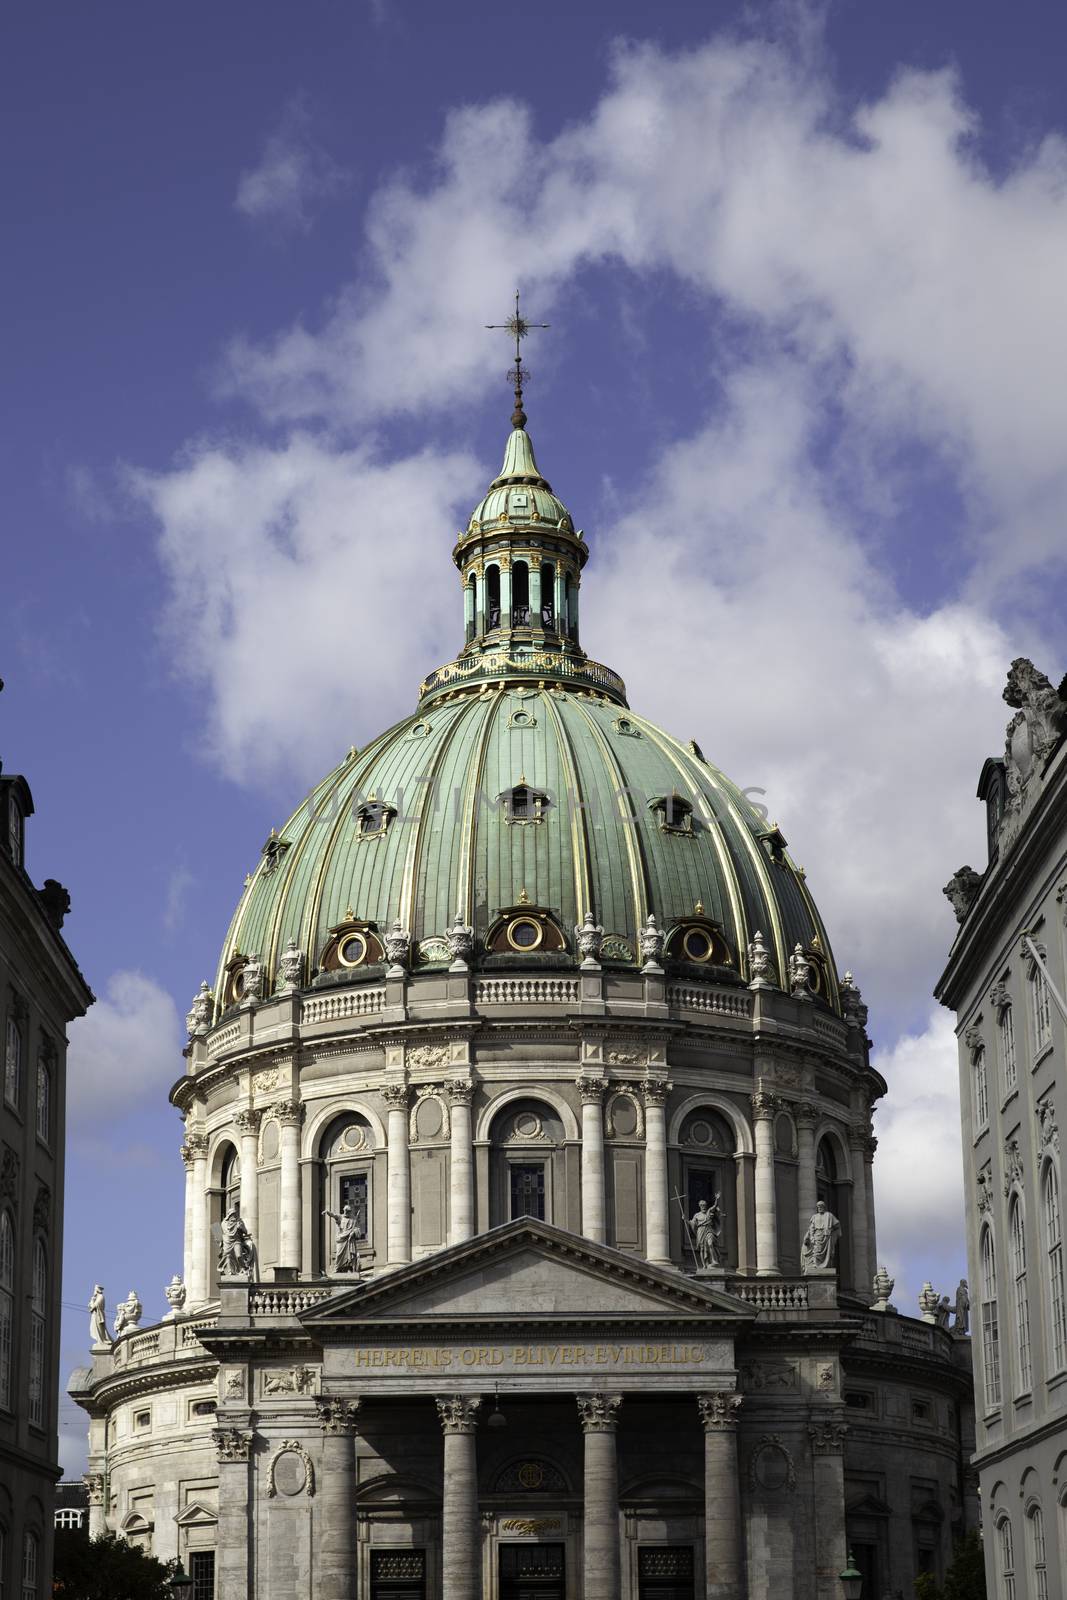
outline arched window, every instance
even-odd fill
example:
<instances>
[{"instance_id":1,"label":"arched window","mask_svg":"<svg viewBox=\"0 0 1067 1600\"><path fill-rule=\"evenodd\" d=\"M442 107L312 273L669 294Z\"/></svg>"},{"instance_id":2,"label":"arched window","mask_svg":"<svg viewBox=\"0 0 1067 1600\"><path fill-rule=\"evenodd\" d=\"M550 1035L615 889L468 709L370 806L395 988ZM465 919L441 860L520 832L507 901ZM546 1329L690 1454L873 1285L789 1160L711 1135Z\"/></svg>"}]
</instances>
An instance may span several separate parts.
<instances>
[{"instance_id":1,"label":"arched window","mask_svg":"<svg viewBox=\"0 0 1067 1600\"><path fill-rule=\"evenodd\" d=\"M46 1143L50 1142L51 1134L51 1075L49 1066L45 1057L40 1055L37 1064L36 1099L36 1133Z\"/></svg>"},{"instance_id":2,"label":"arched window","mask_svg":"<svg viewBox=\"0 0 1067 1600\"><path fill-rule=\"evenodd\" d=\"M27 1529L24 1535L23 1548L22 1581L21 1600L39 1600L40 1539L35 1531Z\"/></svg>"},{"instance_id":3,"label":"arched window","mask_svg":"<svg viewBox=\"0 0 1067 1600\"><path fill-rule=\"evenodd\" d=\"M1045 1540L1042 1511L1040 1505L1032 1504L1026 1512L1027 1530L1028 1556L1033 1581L1032 1588L1034 1600L1048 1600L1048 1590Z\"/></svg>"},{"instance_id":4,"label":"arched window","mask_svg":"<svg viewBox=\"0 0 1067 1600\"><path fill-rule=\"evenodd\" d=\"M43 1428L45 1420L47 1320L48 1294L48 1256L43 1240L39 1238L34 1241L30 1341L29 1398L29 1419L32 1424Z\"/></svg>"},{"instance_id":5,"label":"arched window","mask_svg":"<svg viewBox=\"0 0 1067 1600\"><path fill-rule=\"evenodd\" d=\"M973 1064L975 1091L975 1108L976 1124L980 1128L986 1125L989 1119L989 1107L987 1069L985 1049L984 1045L978 1045L973 1056Z\"/></svg>"},{"instance_id":6,"label":"arched window","mask_svg":"<svg viewBox=\"0 0 1067 1600\"><path fill-rule=\"evenodd\" d=\"M223 1160L221 1171L222 1205L224 1216L233 1206L240 1210L240 1182L241 1170L239 1153L235 1147L230 1146Z\"/></svg>"},{"instance_id":7,"label":"arched window","mask_svg":"<svg viewBox=\"0 0 1067 1600\"><path fill-rule=\"evenodd\" d=\"M533 1098L512 1102L495 1116L490 1132L491 1150L491 1225L526 1216L566 1226L566 1187L564 1129L557 1113L549 1106Z\"/></svg>"},{"instance_id":8,"label":"arched window","mask_svg":"<svg viewBox=\"0 0 1067 1600\"><path fill-rule=\"evenodd\" d=\"M1030 982L1035 1054L1041 1051L1049 1043L1051 1036L1051 1019L1049 989L1043 972L1035 962L1030 975Z\"/></svg>"},{"instance_id":9,"label":"arched window","mask_svg":"<svg viewBox=\"0 0 1067 1600\"><path fill-rule=\"evenodd\" d=\"M716 1264L733 1266L737 1259L735 1157L736 1138L732 1125L716 1110L700 1108L686 1117L679 1134L683 1192L690 1239L683 1241L683 1254L687 1266L701 1264L692 1258L694 1249L699 1247L700 1225L695 1220L701 1213L701 1203L717 1219L711 1228L720 1260Z\"/></svg>"},{"instance_id":10,"label":"arched window","mask_svg":"<svg viewBox=\"0 0 1067 1600\"><path fill-rule=\"evenodd\" d=\"M530 619L529 592L529 569L526 561L516 560L512 568L512 609L511 622L512 626L528 626Z\"/></svg>"},{"instance_id":11,"label":"arched window","mask_svg":"<svg viewBox=\"0 0 1067 1600\"><path fill-rule=\"evenodd\" d=\"M374 1141L371 1126L362 1118L346 1111L329 1124L319 1141L320 1215L319 1249L323 1272L355 1275L368 1262L372 1236Z\"/></svg>"},{"instance_id":12,"label":"arched window","mask_svg":"<svg viewBox=\"0 0 1067 1600\"><path fill-rule=\"evenodd\" d=\"M0 1215L0 1407L11 1410L13 1347L15 1255L14 1248L14 1232L9 1211L4 1210Z\"/></svg>"},{"instance_id":13,"label":"arched window","mask_svg":"<svg viewBox=\"0 0 1067 1600\"><path fill-rule=\"evenodd\" d=\"M1013 1284L1018 1392L1028 1392L1032 1382L1029 1312L1027 1288L1027 1263L1024 1219L1021 1201L1016 1196L1011 1205L1009 1216L1009 1231Z\"/></svg>"},{"instance_id":14,"label":"arched window","mask_svg":"<svg viewBox=\"0 0 1067 1600\"><path fill-rule=\"evenodd\" d=\"M546 631L554 632L556 628L555 605L555 584L556 568L554 563L546 562L541 565L541 624Z\"/></svg>"},{"instance_id":15,"label":"arched window","mask_svg":"<svg viewBox=\"0 0 1067 1600\"><path fill-rule=\"evenodd\" d=\"M4 1092L6 1102L18 1108L21 1100L22 1043L21 1031L17 1019L9 1014L6 1025Z\"/></svg>"},{"instance_id":16,"label":"arched window","mask_svg":"<svg viewBox=\"0 0 1067 1600\"><path fill-rule=\"evenodd\" d=\"M1049 1287L1050 1352L1052 1371L1061 1371L1067 1364L1067 1296L1065 1292L1061 1215L1058 1177L1054 1163L1049 1161L1044 1175L1043 1198L1045 1241L1048 1261Z\"/></svg>"},{"instance_id":17,"label":"arched window","mask_svg":"<svg viewBox=\"0 0 1067 1600\"><path fill-rule=\"evenodd\" d=\"M577 591L572 577L567 573L564 582L564 616L562 620L561 632L567 637L575 640L577 633Z\"/></svg>"},{"instance_id":18,"label":"arched window","mask_svg":"<svg viewBox=\"0 0 1067 1600\"><path fill-rule=\"evenodd\" d=\"M485 577L486 587L486 630L490 631L501 626L501 588L499 567L494 564L487 568Z\"/></svg>"},{"instance_id":19,"label":"arched window","mask_svg":"<svg viewBox=\"0 0 1067 1600\"><path fill-rule=\"evenodd\" d=\"M1003 1006L999 1016L998 1033L1002 1075L1005 1094L1009 1093L1016 1087L1017 1075L1013 1012L1011 1004Z\"/></svg>"},{"instance_id":20,"label":"arched window","mask_svg":"<svg viewBox=\"0 0 1067 1600\"><path fill-rule=\"evenodd\" d=\"M1016 1600L1013 1540L1010 1519L1006 1516L997 1524L997 1542L1003 1600Z\"/></svg>"},{"instance_id":21,"label":"arched window","mask_svg":"<svg viewBox=\"0 0 1067 1600\"><path fill-rule=\"evenodd\" d=\"M980 1249L981 1281L980 1280L982 1351L985 1403L987 1412L999 1408L1001 1401L999 1330L995 1252L992 1231L988 1227L983 1231Z\"/></svg>"}]
</instances>

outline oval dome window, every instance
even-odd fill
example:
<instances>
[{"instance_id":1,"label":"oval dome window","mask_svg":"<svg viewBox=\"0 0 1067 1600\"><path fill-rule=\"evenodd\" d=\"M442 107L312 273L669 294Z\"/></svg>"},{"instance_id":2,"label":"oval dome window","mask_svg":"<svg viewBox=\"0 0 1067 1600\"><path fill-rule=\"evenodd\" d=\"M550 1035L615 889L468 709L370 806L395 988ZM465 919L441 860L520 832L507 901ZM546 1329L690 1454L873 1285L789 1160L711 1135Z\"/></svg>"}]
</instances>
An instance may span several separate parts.
<instances>
[{"instance_id":1,"label":"oval dome window","mask_svg":"<svg viewBox=\"0 0 1067 1600\"><path fill-rule=\"evenodd\" d=\"M710 959L712 952L712 943L707 933L700 929L688 929L683 937L682 948L687 958L694 962L705 962Z\"/></svg>"},{"instance_id":2,"label":"oval dome window","mask_svg":"<svg viewBox=\"0 0 1067 1600\"><path fill-rule=\"evenodd\" d=\"M531 919L525 918L520 918L512 921L507 930L508 939L513 948L521 950L531 950L536 948L541 944L543 937L543 930L539 924Z\"/></svg>"},{"instance_id":3,"label":"oval dome window","mask_svg":"<svg viewBox=\"0 0 1067 1600\"><path fill-rule=\"evenodd\" d=\"M363 964L366 960L368 952L368 946L365 938L360 932L353 932L343 939L338 950L338 959L341 965L347 967L353 967Z\"/></svg>"}]
</instances>

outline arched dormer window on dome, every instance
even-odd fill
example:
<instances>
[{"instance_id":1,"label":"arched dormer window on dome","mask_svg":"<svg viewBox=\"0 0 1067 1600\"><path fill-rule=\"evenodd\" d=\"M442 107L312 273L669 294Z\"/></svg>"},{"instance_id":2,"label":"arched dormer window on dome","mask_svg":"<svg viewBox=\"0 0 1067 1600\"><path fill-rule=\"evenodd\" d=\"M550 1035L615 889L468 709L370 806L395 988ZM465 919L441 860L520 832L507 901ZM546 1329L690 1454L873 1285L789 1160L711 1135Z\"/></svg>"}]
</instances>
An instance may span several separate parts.
<instances>
[{"instance_id":1,"label":"arched dormer window on dome","mask_svg":"<svg viewBox=\"0 0 1067 1600\"><path fill-rule=\"evenodd\" d=\"M509 825L536 824L542 822L551 803L550 795L534 788L522 777L518 784L500 794L497 799L502 803L505 823Z\"/></svg>"},{"instance_id":2,"label":"arched dormer window on dome","mask_svg":"<svg viewBox=\"0 0 1067 1600\"><path fill-rule=\"evenodd\" d=\"M566 950L566 941L557 920L548 909L521 901L518 905L503 909L491 925L486 936L486 952L491 955L541 955L558 953Z\"/></svg>"},{"instance_id":3,"label":"arched dormer window on dome","mask_svg":"<svg viewBox=\"0 0 1067 1600\"><path fill-rule=\"evenodd\" d=\"M378 936L375 924L354 918L350 912L343 921L332 928L320 960L320 966L323 972L344 972L381 963L384 959L384 949Z\"/></svg>"},{"instance_id":4,"label":"arched dormer window on dome","mask_svg":"<svg viewBox=\"0 0 1067 1600\"><path fill-rule=\"evenodd\" d=\"M682 921L671 930L666 940L665 953L669 959L704 966L734 966L733 957L720 924L698 912L692 918Z\"/></svg>"},{"instance_id":5,"label":"arched dormer window on dome","mask_svg":"<svg viewBox=\"0 0 1067 1600\"><path fill-rule=\"evenodd\" d=\"M648 808L658 820L661 831L688 836L693 836L696 830L694 823L694 809L692 801L673 790L670 794L653 796L648 802Z\"/></svg>"},{"instance_id":6,"label":"arched dormer window on dome","mask_svg":"<svg viewBox=\"0 0 1067 1600\"><path fill-rule=\"evenodd\" d=\"M397 813L396 807L379 799L373 793L353 810L356 827L357 839L362 842L379 839L384 837Z\"/></svg>"}]
</instances>

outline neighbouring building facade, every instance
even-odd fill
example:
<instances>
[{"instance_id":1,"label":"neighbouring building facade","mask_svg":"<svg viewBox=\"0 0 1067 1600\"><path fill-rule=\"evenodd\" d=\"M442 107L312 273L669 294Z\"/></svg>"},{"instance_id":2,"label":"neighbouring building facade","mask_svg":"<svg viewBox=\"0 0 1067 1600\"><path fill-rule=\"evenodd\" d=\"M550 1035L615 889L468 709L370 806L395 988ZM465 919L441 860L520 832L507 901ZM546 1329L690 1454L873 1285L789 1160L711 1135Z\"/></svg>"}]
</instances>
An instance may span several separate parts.
<instances>
[{"instance_id":1,"label":"neighbouring building facade","mask_svg":"<svg viewBox=\"0 0 1067 1600\"><path fill-rule=\"evenodd\" d=\"M1067 697L1022 657L1012 663L1003 697L1015 713L1008 725L1004 757L985 761L977 792L987 811L988 862L983 873L963 866L945 888L961 924L936 996L957 1015L966 1196L968 1258L975 1308L976 1465L980 1478L990 1594L1060 1600L1067 1596L1067 1293L1063 1255L1064 1167L1059 1119L1067 1102L1067 1015Z\"/></svg>"},{"instance_id":2,"label":"neighbouring building facade","mask_svg":"<svg viewBox=\"0 0 1067 1600\"><path fill-rule=\"evenodd\" d=\"M0 772L0 1026L2 1030L3 1089L0 1098L0 1592L30 1600L50 1594L54 1490L58 1477L58 1406L67 1025L86 1011L93 998L60 932L70 901L65 889L53 879L37 890L25 867L26 827L35 807L25 778Z\"/></svg>"},{"instance_id":3,"label":"neighbouring building facade","mask_svg":"<svg viewBox=\"0 0 1067 1600\"><path fill-rule=\"evenodd\" d=\"M115 1338L97 1322L92 1364L73 1375L71 1391L90 1416L90 1520L186 1564L197 1600L519 1600L837 1600L850 1542L873 1596L909 1594L916 1571L945 1569L954 1536L974 1524L969 1340L928 1307L925 1319L897 1315L877 1264L871 1110L887 1086L871 1064L860 989L838 969L810 891L783 838L690 741L667 734L629 709L622 680L580 647L578 597L588 546L538 468L519 398L502 468L455 544L465 637L459 656L424 680L414 714L341 762L264 845L227 934L215 976L192 1003L185 1069L171 1096L184 1121L184 1272L168 1286L169 1316L145 1328L136 1298L124 1304Z\"/></svg>"}]
</instances>

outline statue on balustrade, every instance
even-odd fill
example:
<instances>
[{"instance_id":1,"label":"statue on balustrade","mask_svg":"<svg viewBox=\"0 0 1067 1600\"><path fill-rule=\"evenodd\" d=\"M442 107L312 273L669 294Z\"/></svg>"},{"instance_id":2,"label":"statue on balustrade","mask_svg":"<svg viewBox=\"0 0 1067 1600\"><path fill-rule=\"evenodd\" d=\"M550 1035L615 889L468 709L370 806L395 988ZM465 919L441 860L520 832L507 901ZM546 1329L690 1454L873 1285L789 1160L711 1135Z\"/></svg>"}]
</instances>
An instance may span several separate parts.
<instances>
[{"instance_id":1,"label":"statue on balustrade","mask_svg":"<svg viewBox=\"0 0 1067 1600\"><path fill-rule=\"evenodd\" d=\"M322 1213L336 1222L337 1228L334 1268L337 1272L358 1274L360 1270L358 1251L359 1244L366 1240L366 1205L349 1199L343 1204L340 1214L328 1209Z\"/></svg>"},{"instance_id":2,"label":"statue on balustrade","mask_svg":"<svg viewBox=\"0 0 1067 1600\"><path fill-rule=\"evenodd\" d=\"M802 1243L801 1263L803 1274L834 1269L841 1232L840 1222L828 1209L824 1201L819 1200L809 1221Z\"/></svg>"},{"instance_id":3,"label":"statue on balustrade","mask_svg":"<svg viewBox=\"0 0 1067 1600\"><path fill-rule=\"evenodd\" d=\"M691 1219L691 1225L699 1267L703 1269L722 1266L725 1262L725 1253L722 1240L723 1220L720 1194L715 1194L710 1205L707 1200L700 1200L697 1211Z\"/></svg>"},{"instance_id":4,"label":"statue on balustrade","mask_svg":"<svg viewBox=\"0 0 1067 1600\"><path fill-rule=\"evenodd\" d=\"M90 1318L90 1336L92 1345L105 1345L110 1347L111 1341L106 1322L106 1310L104 1289L101 1285L95 1284L88 1307Z\"/></svg>"},{"instance_id":5,"label":"statue on balustrade","mask_svg":"<svg viewBox=\"0 0 1067 1600\"><path fill-rule=\"evenodd\" d=\"M256 1265L256 1254L254 1242L240 1216L236 1206L232 1206L224 1217L219 1232L219 1246L218 1269L220 1278L229 1278L243 1276L250 1278L254 1276Z\"/></svg>"}]
</instances>

